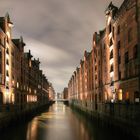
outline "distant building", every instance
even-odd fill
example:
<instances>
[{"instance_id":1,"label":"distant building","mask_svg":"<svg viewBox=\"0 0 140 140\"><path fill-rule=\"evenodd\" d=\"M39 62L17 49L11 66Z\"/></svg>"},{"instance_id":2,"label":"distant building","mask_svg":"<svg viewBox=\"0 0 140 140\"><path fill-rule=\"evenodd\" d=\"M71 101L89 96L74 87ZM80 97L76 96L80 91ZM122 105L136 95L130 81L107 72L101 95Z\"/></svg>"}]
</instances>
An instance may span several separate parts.
<instances>
[{"instance_id":1,"label":"distant building","mask_svg":"<svg viewBox=\"0 0 140 140\"><path fill-rule=\"evenodd\" d=\"M50 100L54 100L56 98L55 91L51 83L49 83L49 98Z\"/></svg>"},{"instance_id":2,"label":"distant building","mask_svg":"<svg viewBox=\"0 0 140 140\"><path fill-rule=\"evenodd\" d=\"M69 88L65 87L62 94L63 94L63 99L68 99L69 98L68 93L68 89Z\"/></svg>"},{"instance_id":3,"label":"distant building","mask_svg":"<svg viewBox=\"0 0 140 140\"><path fill-rule=\"evenodd\" d=\"M63 94L61 93L57 93L57 97L58 101L59 99L63 99Z\"/></svg>"}]
</instances>

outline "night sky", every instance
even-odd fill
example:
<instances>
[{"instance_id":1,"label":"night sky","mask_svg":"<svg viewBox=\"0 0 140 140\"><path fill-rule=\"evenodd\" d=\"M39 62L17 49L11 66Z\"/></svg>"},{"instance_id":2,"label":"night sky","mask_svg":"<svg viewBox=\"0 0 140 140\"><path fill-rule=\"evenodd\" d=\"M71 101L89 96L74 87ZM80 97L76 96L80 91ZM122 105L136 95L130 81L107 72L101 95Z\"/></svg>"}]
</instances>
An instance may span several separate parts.
<instances>
[{"instance_id":1,"label":"night sky","mask_svg":"<svg viewBox=\"0 0 140 140\"><path fill-rule=\"evenodd\" d=\"M25 50L28 51L30 48L34 57L37 58L39 57L41 62L41 67L48 79L52 82L56 92L61 92L65 86L67 86L69 80L73 72L77 66L79 66L80 59L83 58L83 53L85 49L90 51L92 46L92 37L94 32L98 31L103 29L105 25L105 16L104 12L106 8L109 4L111 0L0 0L0 16L4 16L8 12L11 18L11 20L15 26L13 29L13 37L18 37L22 35L26 44ZM120 6L123 0L113 0L113 2L116 6Z\"/></svg>"}]
</instances>

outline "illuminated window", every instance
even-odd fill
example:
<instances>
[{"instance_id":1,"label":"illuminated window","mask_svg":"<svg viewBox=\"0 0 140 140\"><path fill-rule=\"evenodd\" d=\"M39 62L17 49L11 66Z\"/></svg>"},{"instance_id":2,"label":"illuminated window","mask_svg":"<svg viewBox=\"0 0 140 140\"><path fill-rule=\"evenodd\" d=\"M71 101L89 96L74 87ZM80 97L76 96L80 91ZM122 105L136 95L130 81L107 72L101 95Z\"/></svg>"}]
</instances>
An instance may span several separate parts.
<instances>
[{"instance_id":1,"label":"illuminated window","mask_svg":"<svg viewBox=\"0 0 140 140\"><path fill-rule=\"evenodd\" d=\"M14 80L12 80L12 84L14 87Z\"/></svg>"},{"instance_id":2,"label":"illuminated window","mask_svg":"<svg viewBox=\"0 0 140 140\"><path fill-rule=\"evenodd\" d=\"M10 36L10 32L6 31L8 32L6 33L9 40Z\"/></svg>"},{"instance_id":3,"label":"illuminated window","mask_svg":"<svg viewBox=\"0 0 140 140\"><path fill-rule=\"evenodd\" d=\"M27 102L29 102L29 95L27 95Z\"/></svg>"},{"instance_id":4,"label":"illuminated window","mask_svg":"<svg viewBox=\"0 0 140 140\"><path fill-rule=\"evenodd\" d=\"M37 92L35 89L34 91L35 95Z\"/></svg>"},{"instance_id":5,"label":"illuminated window","mask_svg":"<svg viewBox=\"0 0 140 140\"><path fill-rule=\"evenodd\" d=\"M105 101L109 100L108 99L108 95L106 91L104 94Z\"/></svg>"},{"instance_id":6,"label":"illuminated window","mask_svg":"<svg viewBox=\"0 0 140 140\"><path fill-rule=\"evenodd\" d=\"M32 66L31 61L30 59L29 61L29 67L31 67Z\"/></svg>"},{"instance_id":7,"label":"illuminated window","mask_svg":"<svg viewBox=\"0 0 140 140\"><path fill-rule=\"evenodd\" d=\"M10 102L9 89L6 89L6 103L9 103Z\"/></svg>"},{"instance_id":8,"label":"illuminated window","mask_svg":"<svg viewBox=\"0 0 140 140\"><path fill-rule=\"evenodd\" d=\"M121 101L122 101L123 97L122 93L122 89L120 89L118 93L118 100Z\"/></svg>"},{"instance_id":9,"label":"illuminated window","mask_svg":"<svg viewBox=\"0 0 140 140\"><path fill-rule=\"evenodd\" d=\"M19 88L19 82L17 82L17 88Z\"/></svg>"},{"instance_id":10,"label":"illuminated window","mask_svg":"<svg viewBox=\"0 0 140 140\"><path fill-rule=\"evenodd\" d=\"M29 88L29 93L31 93L31 88Z\"/></svg>"},{"instance_id":11,"label":"illuminated window","mask_svg":"<svg viewBox=\"0 0 140 140\"><path fill-rule=\"evenodd\" d=\"M140 102L140 98L139 100L140 96L140 93L137 91L135 91L134 94L134 98L136 103Z\"/></svg>"}]
</instances>

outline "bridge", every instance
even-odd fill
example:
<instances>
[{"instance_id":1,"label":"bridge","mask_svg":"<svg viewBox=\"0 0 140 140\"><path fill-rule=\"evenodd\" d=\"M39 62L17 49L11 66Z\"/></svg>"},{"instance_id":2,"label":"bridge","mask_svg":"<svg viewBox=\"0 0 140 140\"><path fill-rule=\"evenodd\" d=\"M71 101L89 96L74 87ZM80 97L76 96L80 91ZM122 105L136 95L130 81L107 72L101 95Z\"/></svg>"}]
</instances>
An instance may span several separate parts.
<instances>
[{"instance_id":1,"label":"bridge","mask_svg":"<svg viewBox=\"0 0 140 140\"><path fill-rule=\"evenodd\" d=\"M70 101L67 99L55 99L53 101L63 102L66 101Z\"/></svg>"},{"instance_id":2,"label":"bridge","mask_svg":"<svg viewBox=\"0 0 140 140\"><path fill-rule=\"evenodd\" d=\"M63 103L68 105L69 104L69 100L67 99L55 99L52 101L57 102L63 102Z\"/></svg>"}]
</instances>

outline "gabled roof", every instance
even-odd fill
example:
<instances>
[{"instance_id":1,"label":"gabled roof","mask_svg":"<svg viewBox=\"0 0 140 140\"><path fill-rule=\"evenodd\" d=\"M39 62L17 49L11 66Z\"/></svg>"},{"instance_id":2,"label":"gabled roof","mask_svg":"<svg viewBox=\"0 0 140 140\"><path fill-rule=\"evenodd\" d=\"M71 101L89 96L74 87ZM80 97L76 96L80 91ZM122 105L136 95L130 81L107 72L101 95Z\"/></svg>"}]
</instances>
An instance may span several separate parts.
<instances>
[{"instance_id":1,"label":"gabled roof","mask_svg":"<svg viewBox=\"0 0 140 140\"><path fill-rule=\"evenodd\" d=\"M112 2L111 1L109 5L105 11L106 15L108 15L112 12L115 11L115 13L118 9L118 7L114 6ZM114 13L113 12L113 14L114 14Z\"/></svg>"}]
</instances>

